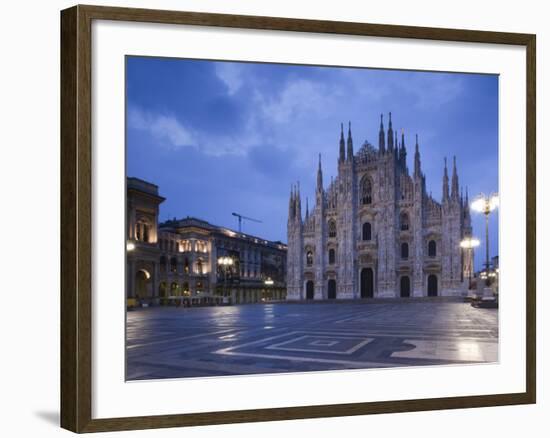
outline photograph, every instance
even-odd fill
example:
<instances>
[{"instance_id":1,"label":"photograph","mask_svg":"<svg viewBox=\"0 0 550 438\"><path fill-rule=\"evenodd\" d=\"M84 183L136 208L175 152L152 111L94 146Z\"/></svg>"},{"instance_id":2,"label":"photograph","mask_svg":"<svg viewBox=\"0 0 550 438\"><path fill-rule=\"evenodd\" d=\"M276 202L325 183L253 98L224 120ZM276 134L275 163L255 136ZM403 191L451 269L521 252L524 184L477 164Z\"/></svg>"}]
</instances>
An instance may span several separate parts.
<instances>
[{"instance_id":1,"label":"photograph","mask_svg":"<svg viewBox=\"0 0 550 438\"><path fill-rule=\"evenodd\" d=\"M126 380L138 380L373 369L499 363L499 283L499 75L487 74L133 56L126 56L125 85L126 215Z\"/></svg>"}]
</instances>

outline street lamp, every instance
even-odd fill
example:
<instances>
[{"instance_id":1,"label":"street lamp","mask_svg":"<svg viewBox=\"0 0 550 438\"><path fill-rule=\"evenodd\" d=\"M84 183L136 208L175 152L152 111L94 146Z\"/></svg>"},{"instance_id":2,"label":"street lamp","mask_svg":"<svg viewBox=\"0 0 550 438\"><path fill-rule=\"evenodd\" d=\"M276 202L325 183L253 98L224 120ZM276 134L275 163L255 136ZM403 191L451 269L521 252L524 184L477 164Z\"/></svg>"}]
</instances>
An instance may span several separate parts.
<instances>
[{"instance_id":1,"label":"street lamp","mask_svg":"<svg viewBox=\"0 0 550 438\"><path fill-rule=\"evenodd\" d=\"M472 288L471 287L472 276L473 264L472 252L474 248L480 245L480 243L479 239L469 236L465 238L459 243L461 248L469 250L470 260L472 261L472 265L469 268L469 282L468 289Z\"/></svg>"},{"instance_id":2,"label":"street lamp","mask_svg":"<svg viewBox=\"0 0 550 438\"><path fill-rule=\"evenodd\" d=\"M269 277L267 277L263 282L265 287L264 288L262 294L263 294L262 301L267 301L273 298L272 293L269 289L272 285L273 287L274 281Z\"/></svg>"},{"instance_id":3,"label":"street lamp","mask_svg":"<svg viewBox=\"0 0 550 438\"><path fill-rule=\"evenodd\" d=\"M485 214L485 223L486 245L486 262L485 262L487 274L489 273L490 264L489 257L489 216L491 212L496 209L499 205L499 201L498 194L494 193L488 196L481 194L472 202L471 207L473 210ZM486 285L489 286L490 280L488 274L487 276Z\"/></svg>"},{"instance_id":4,"label":"street lamp","mask_svg":"<svg viewBox=\"0 0 550 438\"><path fill-rule=\"evenodd\" d=\"M135 243L131 241L128 241L126 246L126 250L129 252L134 251L136 246L135 247Z\"/></svg>"},{"instance_id":5,"label":"street lamp","mask_svg":"<svg viewBox=\"0 0 550 438\"><path fill-rule=\"evenodd\" d=\"M218 259L218 264L222 267L224 274L224 293L223 291L224 300L227 295L227 272L233 264L233 260L232 258L227 256L223 256Z\"/></svg>"}]
</instances>

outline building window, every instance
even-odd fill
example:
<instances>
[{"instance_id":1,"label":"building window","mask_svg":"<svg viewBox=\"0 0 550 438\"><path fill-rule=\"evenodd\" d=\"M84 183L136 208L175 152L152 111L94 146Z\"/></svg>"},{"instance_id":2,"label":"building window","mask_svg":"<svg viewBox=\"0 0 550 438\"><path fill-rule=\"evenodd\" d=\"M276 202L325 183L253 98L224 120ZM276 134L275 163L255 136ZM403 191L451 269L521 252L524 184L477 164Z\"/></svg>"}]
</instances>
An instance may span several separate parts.
<instances>
[{"instance_id":1,"label":"building window","mask_svg":"<svg viewBox=\"0 0 550 438\"><path fill-rule=\"evenodd\" d=\"M401 245L401 258L404 259L408 259L409 255L409 247L408 243L404 242Z\"/></svg>"},{"instance_id":2,"label":"building window","mask_svg":"<svg viewBox=\"0 0 550 438\"><path fill-rule=\"evenodd\" d=\"M328 222L328 235L331 239L332 238L336 237L337 233L336 226L336 222L332 220Z\"/></svg>"},{"instance_id":3,"label":"building window","mask_svg":"<svg viewBox=\"0 0 550 438\"><path fill-rule=\"evenodd\" d=\"M174 273L177 272L177 261L176 257L172 257L170 261L170 271Z\"/></svg>"},{"instance_id":4,"label":"building window","mask_svg":"<svg viewBox=\"0 0 550 438\"><path fill-rule=\"evenodd\" d=\"M306 254L306 262L307 266L312 266L313 262L313 253L310 249Z\"/></svg>"},{"instance_id":5,"label":"building window","mask_svg":"<svg viewBox=\"0 0 550 438\"><path fill-rule=\"evenodd\" d=\"M190 296L189 282L184 282L183 285L182 289L184 297L185 296Z\"/></svg>"},{"instance_id":6,"label":"building window","mask_svg":"<svg viewBox=\"0 0 550 438\"><path fill-rule=\"evenodd\" d=\"M363 205L371 204L372 202L372 184L371 179L367 177L363 179L361 186L361 200Z\"/></svg>"},{"instance_id":7,"label":"building window","mask_svg":"<svg viewBox=\"0 0 550 438\"><path fill-rule=\"evenodd\" d=\"M367 222L363 224L362 231L362 240L366 241L370 241L372 238L372 233L371 224L368 222Z\"/></svg>"},{"instance_id":8,"label":"building window","mask_svg":"<svg viewBox=\"0 0 550 438\"><path fill-rule=\"evenodd\" d=\"M430 240L428 244L428 256L431 257L435 257L437 252L436 248L436 243L434 240Z\"/></svg>"},{"instance_id":9,"label":"building window","mask_svg":"<svg viewBox=\"0 0 550 438\"><path fill-rule=\"evenodd\" d=\"M187 275L189 272L189 259L186 257L184 260L184 271Z\"/></svg>"},{"instance_id":10,"label":"building window","mask_svg":"<svg viewBox=\"0 0 550 438\"><path fill-rule=\"evenodd\" d=\"M329 264L335 264L335 250L331 248L328 252L328 256Z\"/></svg>"},{"instance_id":11,"label":"building window","mask_svg":"<svg viewBox=\"0 0 550 438\"><path fill-rule=\"evenodd\" d=\"M400 216L400 228L402 231L406 231L409 230L409 217L407 213L406 212L402 212Z\"/></svg>"},{"instance_id":12,"label":"building window","mask_svg":"<svg viewBox=\"0 0 550 438\"><path fill-rule=\"evenodd\" d=\"M197 263L197 273L200 275L204 274L203 273L203 263L201 259L199 259Z\"/></svg>"},{"instance_id":13,"label":"building window","mask_svg":"<svg viewBox=\"0 0 550 438\"><path fill-rule=\"evenodd\" d=\"M142 220L140 220L136 225L136 240L145 242L149 242L149 230L150 228L148 224Z\"/></svg>"},{"instance_id":14,"label":"building window","mask_svg":"<svg viewBox=\"0 0 550 438\"><path fill-rule=\"evenodd\" d=\"M166 265L167 261L165 256L161 256L160 259L160 271L163 273L167 272L166 271Z\"/></svg>"}]
</instances>

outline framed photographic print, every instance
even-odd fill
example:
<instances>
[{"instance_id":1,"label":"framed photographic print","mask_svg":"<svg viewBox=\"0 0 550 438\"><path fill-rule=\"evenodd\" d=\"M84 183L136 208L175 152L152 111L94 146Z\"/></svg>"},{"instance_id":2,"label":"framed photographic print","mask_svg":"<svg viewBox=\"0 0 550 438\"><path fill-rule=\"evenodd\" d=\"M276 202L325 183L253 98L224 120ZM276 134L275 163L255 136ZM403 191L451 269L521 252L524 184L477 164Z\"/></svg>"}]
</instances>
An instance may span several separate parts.
<instances>
[{"instance_id":1,"label":"framed photographic print","mask_svg":"<svg viewBox=\"0 0 550 438\"><path fill-rule=\"evenodd\" d=\"M64 428L77 432L152 428L535 403L535 36L526 34L87 6L76 6L61 12L62 287L61 294L61 421Z\"/></svg>"}]
</instances>

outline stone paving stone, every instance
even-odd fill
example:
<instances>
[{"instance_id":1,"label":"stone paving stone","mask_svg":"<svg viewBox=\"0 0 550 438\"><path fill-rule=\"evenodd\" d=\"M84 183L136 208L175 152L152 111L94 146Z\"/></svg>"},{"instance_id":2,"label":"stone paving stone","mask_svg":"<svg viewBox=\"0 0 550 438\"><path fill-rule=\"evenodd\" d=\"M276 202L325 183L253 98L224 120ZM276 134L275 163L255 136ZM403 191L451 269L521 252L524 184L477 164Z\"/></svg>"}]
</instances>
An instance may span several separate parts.
<instances>
[{"instance_id":1,"label":"stone paving stone","mask_svg":"<svg viewBox=\"0 0 550 438\"><path fill-rule=\"evenodd\" d=\"M187 308L157 307L137 310L127 313L127 380L214 376L408 366L427 366L498 361L498 309L475 309L466 303L446 301L405 301L331 303L323 304L257 304L222 307Z\"/></svg>"}]
</instances>

